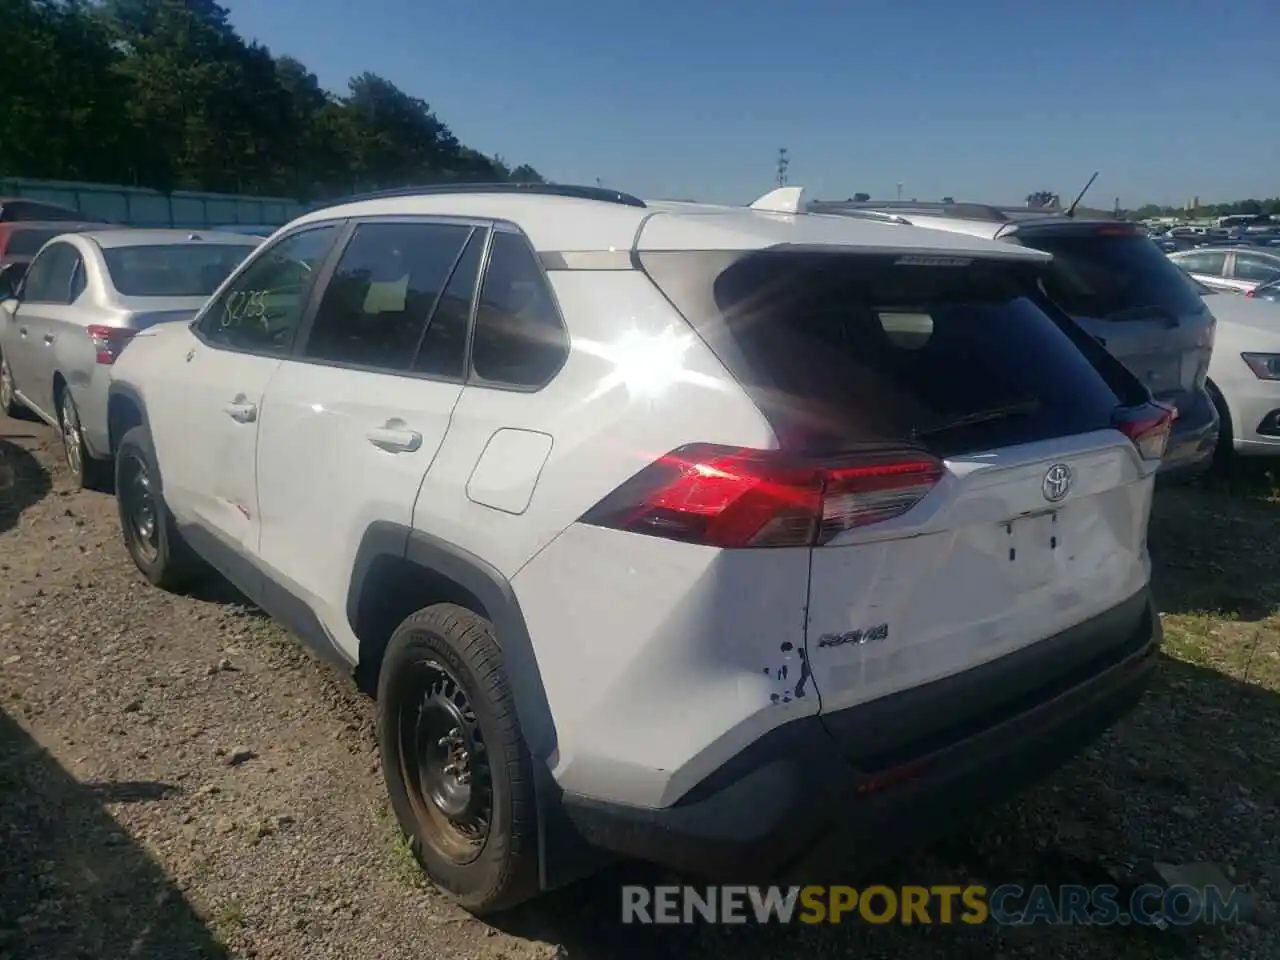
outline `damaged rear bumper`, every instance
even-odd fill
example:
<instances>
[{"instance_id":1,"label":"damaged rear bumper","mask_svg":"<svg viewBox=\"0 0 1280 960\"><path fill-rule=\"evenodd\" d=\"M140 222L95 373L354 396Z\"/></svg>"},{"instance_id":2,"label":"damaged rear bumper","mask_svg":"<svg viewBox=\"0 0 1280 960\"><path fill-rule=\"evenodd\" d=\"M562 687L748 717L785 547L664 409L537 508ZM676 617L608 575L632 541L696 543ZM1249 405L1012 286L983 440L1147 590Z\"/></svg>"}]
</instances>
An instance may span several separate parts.
<instances>
[{"instance_id":1,"label":"damaged rear bumper","mask_svg":"<svg viewBox=\"0 0 1280 960\"><path fill-rule=\"evenodd\" d=\"M1137 703L1151 675L1163 634L1147 588L1126 602L1082 624L981 667L834 714L795 720L761 738L672 806L658 809L631 807L566 793L562 808L578 834L597 848L707 876L761 881L820 871L828 862L881 860L935 837L967 815L996 802L1048 774L1083 749Z\"/></svg>"}]
</instances>

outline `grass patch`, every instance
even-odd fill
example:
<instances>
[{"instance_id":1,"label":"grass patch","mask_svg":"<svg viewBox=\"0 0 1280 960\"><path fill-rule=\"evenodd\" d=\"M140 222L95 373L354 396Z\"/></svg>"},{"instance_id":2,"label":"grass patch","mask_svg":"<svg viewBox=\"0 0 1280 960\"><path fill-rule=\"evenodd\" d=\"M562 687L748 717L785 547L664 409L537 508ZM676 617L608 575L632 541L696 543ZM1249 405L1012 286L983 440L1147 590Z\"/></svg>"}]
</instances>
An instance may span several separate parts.
<instances>
[{"instance_id":1,"label":"grass patch","mask_svg":"<svg viewBox=\"0 0 1280 960\"><path fill-rule=\"evenodd\" d=\"M238 900L232 899L220 902L210 911L208 919L208 926L211 932L218 941L225 945L245 926L246 918L243 907Z\"/></svg>"}]
</instances>

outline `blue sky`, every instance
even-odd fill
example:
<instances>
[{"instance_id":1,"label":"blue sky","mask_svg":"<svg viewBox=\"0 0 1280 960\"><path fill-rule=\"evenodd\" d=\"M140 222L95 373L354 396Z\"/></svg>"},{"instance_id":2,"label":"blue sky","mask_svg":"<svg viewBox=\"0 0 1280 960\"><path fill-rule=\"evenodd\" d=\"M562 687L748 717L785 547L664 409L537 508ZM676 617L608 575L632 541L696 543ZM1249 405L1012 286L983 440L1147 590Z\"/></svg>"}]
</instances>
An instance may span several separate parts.
<instances>
[{"instance_id":1,"label":"blue sky","mask_svg":"<svg viewBox=\"0 0 1280 960\"><path fill-rule=\"evenodd\" d=\"M327 88L343 92L348 76L370 69L425 100L463 142L513 163L528 162L554 181L609 185L644 196L745 202L773 187L778 147L790 150L790 183L804 185L813 197L847 197L860 190L889 199L903 182L903 196L1016 202L1038 188L1073 196L1095 169L1102 171L1087 200L1094 204L1225 200L1280 195L1280 3L1275 0L973 0L953 3L940 0L685 0L434 3L406 0L223 0L241 34L304 61Z\"/></svg>"}]
</instances>

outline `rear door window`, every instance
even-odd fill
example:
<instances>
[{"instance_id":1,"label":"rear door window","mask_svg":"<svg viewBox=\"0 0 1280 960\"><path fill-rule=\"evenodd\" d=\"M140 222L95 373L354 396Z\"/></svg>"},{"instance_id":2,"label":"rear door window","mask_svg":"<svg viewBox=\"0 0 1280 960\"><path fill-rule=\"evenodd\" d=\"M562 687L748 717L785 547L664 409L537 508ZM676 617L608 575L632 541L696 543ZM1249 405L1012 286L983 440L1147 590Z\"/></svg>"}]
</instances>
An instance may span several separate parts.
<instances>
[{"instance_id":1,"label":"rear door window","mask_svg":"<svg viewBox=\"0 0 1280 960\"><path fill-rule=\"evenodd\" d=\"M1114 234L1063 231L1017 233L1017 239L1024 245L1054 255L1054 264L1045 276L1045 290L1064 310L1075 316L1111 320L1149 318L1152 311L1174 316L1201 313L1204 306L1189 289L1167 256L1146 238L1132 233Z\"/></svg>"},{"instance_id":2,"label":"rear door window","mask_svg":"<svg viewBox=\"0 0 1280 960\"><path fill-rule=\"evenodd\" d=\"M1108 428L1117 405L1139 399L1133 379L1044 298L1036 286L1037 269L996 261L946 265L840 253L759 251L715 253L656 252L640 255L646 271L753 396L773 426L784 449L826 454L868 443L917 443L946 456Z\"/></svg>"},{"instance_id":3,"label":"rear door window","mask_svg":"<svg viewBox=\"0 0 1280 960\"><path fill-rule=\"evenodd\" d=\"M1264 257L1237 253L1235 257L1233 276L1237 279L1257 283L1266 283L1280 278L1280 261L1275 260Z\"/></svg>"},{"instance_id":4,"label":"rear door window","mask_svg":"<svg viewBox=\"0 0 1280 960\"><path fill-rule=\"evenodd\" d=\"M431 318L475 230L471 225L450 223L361 223L345 250L325 291L303 352L304 358L405 373L413 367ZM461 332L454 331L453 354L441 361L447 375L460 376L465 346L466 312ZM465 281L467 312L474 278Z\"/></svg>"}]
</instances>

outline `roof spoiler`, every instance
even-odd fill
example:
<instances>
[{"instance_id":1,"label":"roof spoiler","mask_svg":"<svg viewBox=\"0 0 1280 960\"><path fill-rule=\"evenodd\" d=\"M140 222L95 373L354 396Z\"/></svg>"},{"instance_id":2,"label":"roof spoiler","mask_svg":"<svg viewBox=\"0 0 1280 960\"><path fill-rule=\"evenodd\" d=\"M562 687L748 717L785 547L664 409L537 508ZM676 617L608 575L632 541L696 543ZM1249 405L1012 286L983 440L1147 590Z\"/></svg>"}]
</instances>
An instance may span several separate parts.
<instances>
[{"instance_id":1,"label":"roof spoiler","mask_svg":"<svg viewBox=\"0 0 1280 960\"><path fill-rule=\"evenodd\" d=\"M783 186L771 191L750 204L750 209L766 212L789 214L797 214L805 212L804 188L799 186Z\"/></svg>"}]
</instances>

